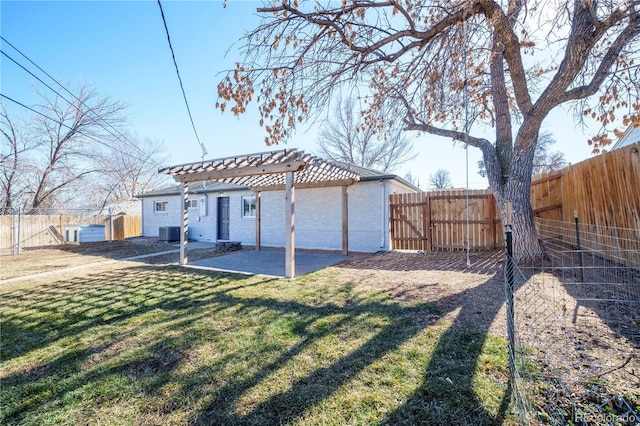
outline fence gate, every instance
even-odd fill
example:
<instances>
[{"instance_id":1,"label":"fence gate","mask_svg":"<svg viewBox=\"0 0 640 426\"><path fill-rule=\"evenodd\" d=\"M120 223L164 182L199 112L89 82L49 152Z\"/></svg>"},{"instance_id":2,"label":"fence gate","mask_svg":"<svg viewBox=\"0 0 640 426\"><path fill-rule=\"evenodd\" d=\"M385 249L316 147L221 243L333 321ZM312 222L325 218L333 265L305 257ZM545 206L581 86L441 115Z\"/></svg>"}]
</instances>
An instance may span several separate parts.
<instances>
[{"instance_id":1,"label":"fence gate","mask_svg":"<svg viewBox=\"0 0 640 426\"><path fill-rule=\"evenodd\" d=\"M431 251L436 250L459 250L469 248L473 250L493 250L504 245L498 213L492 193L488 190L455 190L440 190L422 193L396 194L390 195L390 218L391 248L397 249Z\"/></svg>"},{"instance_id":2,"label":"fence gate","mask_svg":"<svg viewBox=\"0 0 640 426\"><path fill-rule=\"evenodd\" d=\"M416 250L431 251L431 238L430 231L431 225L429 222L429 198L423 193L409 193L405 194L390 194L390 215L391 245L393 249Z\"/></svg>"}]
</instances>

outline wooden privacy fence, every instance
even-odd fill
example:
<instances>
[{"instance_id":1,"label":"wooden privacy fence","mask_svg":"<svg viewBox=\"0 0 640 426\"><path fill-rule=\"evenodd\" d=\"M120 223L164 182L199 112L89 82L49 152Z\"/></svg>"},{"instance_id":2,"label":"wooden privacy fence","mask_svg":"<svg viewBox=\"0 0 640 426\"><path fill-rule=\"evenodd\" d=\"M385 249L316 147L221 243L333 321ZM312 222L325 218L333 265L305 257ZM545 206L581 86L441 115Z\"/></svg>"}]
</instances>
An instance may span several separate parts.
<instances>
[{"instance_id":1,"label":"wooden privacy fence","mask_svg":"<svg viewBox=\"0 0 640 426\"><path fill-rule=\"evenodd\" d=\"M109 215L63 214L19 214L15 211L0 215L0 249L4 252L10 250L14 251L18 246L18 237L20 241L20 249L32 249L65 244L65 227L69 225L87 225L96 224L105 226L105 240L118 240L141 235L141 216L118 215L112 216L113 228L113 239L110 234Z\"/></svg>"},{"instance_id":2,"label":"wooden privacy fence","mask_svg":"<svg viewBox=\"0 0 640 426\"><path fill-rule=\"evenodd\" d=\"M532 187L532 203L533 207L544 205L549 207L536 216L563 224L572 223L577 214L582 232L589 234L589 238L582 238L581 249L601 252L603 257L630 266L640 265L640 142L595 157L568 167L559 172L541 176ZM577 245L574 232L567 232L555 222L539 228L539 238L558 238L570 245Z\"/></svg>"},{"instance_id":3,"label":"wooden privacy fence","mask_svg":"<svg viewBox=\"0 0 640 426\"><path fill-rule=\"evenodd\" d=\"M640 142L620 149L605 153L555 172L534 177L531 187L531 202L535 217L571 225L577 212L581 224L597 226L599 242L581 248L591 250L617 249L626 251L637 257L640 265ZM423 250L458 249L467 247L467 232L471 249L492 249L504 246L504 237L497 206L490 190L471 190L468 195L468 205L466 191L462 189L409 194L391 194L390 199L390 218L391 248L396 249ZM469 226L467 230L467 215Z\"/></svg>"},{"instance_id":4,"label":"wooden privacy fence","mask_svg":"<svg viewBox=\"0 0 640 426\"><path fill-rule=\"evenodd\" d=\"M142 235L142 217L139 215L118 215L113 218L113 240L123 240L128 238Z\"/></svg>"},{"instance_id":5,"label":"wooden privacy fence","mask_svg":"<svg viewBox=\"0 0 640 426\"><path fill-rule=\"evenodd\" d=\"M441 190L427 193L394 194L390 195L390 216L391 240L393 249L419 250L426 251L448 249L461 249L467 247L467 234L471 249L493 249L503 245L504 240L495 202L490 190L470 190L467 196L466 190Z\"/></svg>"}]
</instances>

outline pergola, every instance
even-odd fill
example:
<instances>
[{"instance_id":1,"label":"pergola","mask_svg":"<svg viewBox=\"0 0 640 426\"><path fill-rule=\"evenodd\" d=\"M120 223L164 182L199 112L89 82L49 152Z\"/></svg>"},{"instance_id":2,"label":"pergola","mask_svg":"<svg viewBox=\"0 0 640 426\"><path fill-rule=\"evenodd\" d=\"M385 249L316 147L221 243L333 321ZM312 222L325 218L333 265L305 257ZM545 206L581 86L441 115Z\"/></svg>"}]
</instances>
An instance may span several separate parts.
<instances>
[{"instance_id":1,"label":"pergola","mask_svg":"<svg viewBox=\"0 0 640 426\"><path fill-rule=\"evenodd\" d=\"M189 183L212 180L247 187L256 193L256 250L260 250L260 192L272 190L285 190L285 275L290 278L295 276L295 188L309 188L338 186L342 187L341 205L342 209L342 255L348 255L348 198L347 187L360 179L359 174L345 167L295 149L286 149L275 151L250 154L204 161L162 168L158 172L170 175L181 185L181 203L182 207L180 241L180 264L188 264L188 210L187 205L189 189Z\"/></svg>"}]
</instances>

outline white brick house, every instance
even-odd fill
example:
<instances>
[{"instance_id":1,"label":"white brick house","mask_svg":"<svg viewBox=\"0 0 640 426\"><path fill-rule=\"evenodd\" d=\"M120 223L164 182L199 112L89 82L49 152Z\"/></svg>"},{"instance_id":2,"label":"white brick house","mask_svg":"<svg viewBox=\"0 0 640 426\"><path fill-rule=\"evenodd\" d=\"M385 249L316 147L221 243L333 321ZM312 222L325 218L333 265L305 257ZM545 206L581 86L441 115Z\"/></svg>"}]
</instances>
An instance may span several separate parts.
<instances>
[{"instance_id":1,"label":"white brick house","mask_svg":"<svg viewBox=\"0 0 640 426\"><path fill-rule=\"evenodd\" d=\"M189 187L188 206L189 223L188 228L189 239L197 241L241 241L243 245L256 245L255 192L244 186L214 181L191 183ZM359 181L348 186L348 231L349 251L372 252L389 249L389 195L395 193L419 192L419 189L397 176L355 166L342 165L359 174ZM338 186L295 189L295 247L306 249L340 250L342 246L342 188ZM159 227L180 226L181 205L180 184L139 195L142 206L142 236L159 236ZM285 247L285 190L271 190L260 192L260 242L262 247ZM228 233L221 220L228 215Z\"/></svg>"}]
</instances>

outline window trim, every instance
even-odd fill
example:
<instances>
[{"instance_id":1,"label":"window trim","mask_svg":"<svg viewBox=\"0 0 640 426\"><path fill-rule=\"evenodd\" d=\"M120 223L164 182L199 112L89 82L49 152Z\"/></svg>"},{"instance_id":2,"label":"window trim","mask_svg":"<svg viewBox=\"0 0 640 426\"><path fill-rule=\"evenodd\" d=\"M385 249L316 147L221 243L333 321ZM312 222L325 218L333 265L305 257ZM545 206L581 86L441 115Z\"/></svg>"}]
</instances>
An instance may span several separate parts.
<instances>
[{"instance_id":1,"label":"window trim","mask_svg":"<svg viewBox=\"0 0 640 426\"><path fill-rule=\"evenodd\" d=\"M168 211L168 201L166 200L155 200L153 205L154 211L154 213L167 213ZM158 209L159 204L164 206L164 209Z\"/></svg>"},{"instance_id":2,"label":"window trim","mask_svg":"<svg viewBox=\"0 0 640 426\"><path fill-rule=\"evenodd\" d=\"M241 218L246 219L255 219L256 217L256 199L255 195L246 195L241 197ZM251 215L245 215L245 200L250 200L251 204L249 204L249 211L254 213ZM253 208L250 207L253 206Z\"/></svg>"},{"instance_id":3,"label":"window trim","mask_svg":"<svg viewBox=\"0 0 640 426\"><path fill-rule=\"evenodd\" d=\"M198 199L188 199L187 202L187 208L190 209L197 209L199 208ZM194 204L196 205L191 205Z\"/></svg>"}]
</instances>

